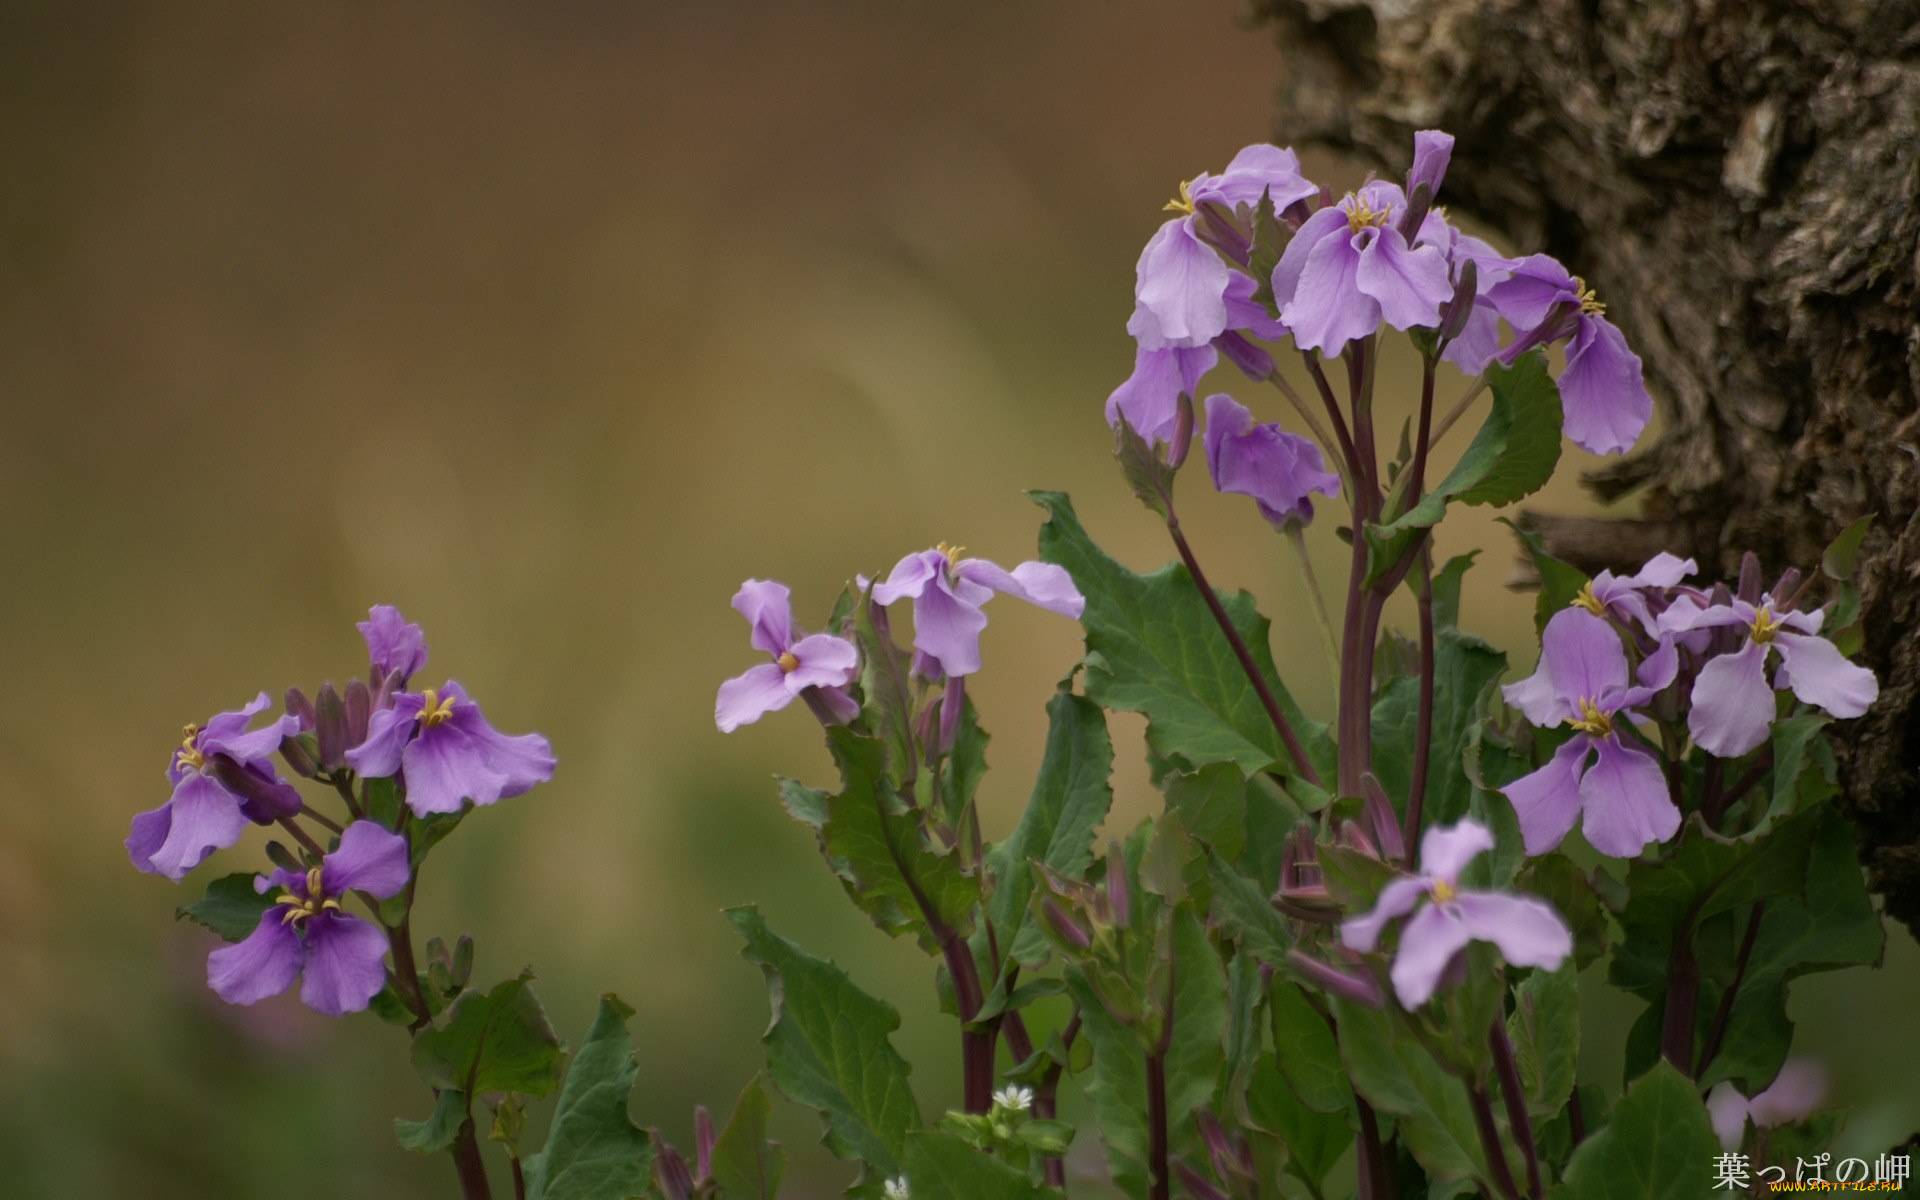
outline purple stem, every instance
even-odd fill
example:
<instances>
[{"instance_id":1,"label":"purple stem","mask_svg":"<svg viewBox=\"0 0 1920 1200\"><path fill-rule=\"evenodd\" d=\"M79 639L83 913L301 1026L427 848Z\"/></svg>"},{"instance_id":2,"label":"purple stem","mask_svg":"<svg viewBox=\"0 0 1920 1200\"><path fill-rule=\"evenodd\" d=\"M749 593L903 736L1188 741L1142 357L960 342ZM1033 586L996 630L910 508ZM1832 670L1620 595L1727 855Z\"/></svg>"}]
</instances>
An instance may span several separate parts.
<instances>
[{"instance_id":1,"label":"purple stem","mask_svg":"<svg viewBox=\"0 0 1920 1200\"><path fill-rule=\"evenodd\" d=\"M1724 1036L1737 995L1750 961L1761 925L1766 905L1765 900L1754 903L1738 954L1735 974L1720 1000L1706 1038L1700 1058L1698 1073L1704 1073L1716 1056Z\"/></svg>"},{"instance_id":2,"label":"purple stem","mask_svg":"<svg viewBox=\"0 0 1920 1200\"><path fill-rule=\"evenodd\" d=\"M1528 1179L1528 1195L1536 1200L1543 1194L1542 1178L1525 1094L1504 1022L1496 1018L1490 1026L1489 1040L1512 1134L1523 1153Z\"/></svg>"},{"instance_id":3,"label":"purple stem","mask_svg":"<svg viewBox=\"0 0 1920 1200\"><path fill-rule=\"evenodd\" d=\"M1487 1093L1476 1085L1470 1085L1468 1091L1470 1106L1478 1134L1497 1189L1506 1200L1519 1200L1519 1193L1506 1157Z\"/></svg>"}]
</instances>

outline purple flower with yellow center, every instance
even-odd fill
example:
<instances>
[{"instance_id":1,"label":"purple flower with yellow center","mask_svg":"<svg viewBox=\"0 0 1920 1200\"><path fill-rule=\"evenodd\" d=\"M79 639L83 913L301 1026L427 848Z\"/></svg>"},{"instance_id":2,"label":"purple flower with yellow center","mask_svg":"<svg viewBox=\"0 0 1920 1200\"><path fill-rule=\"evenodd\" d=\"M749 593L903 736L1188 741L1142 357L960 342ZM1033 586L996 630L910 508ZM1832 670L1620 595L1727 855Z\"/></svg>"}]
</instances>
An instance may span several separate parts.
<instances>
[{"instance_id":1,"label":"purple flower with yellow center","mask_svg":"<svg viewBox=\"0 0 1920 1200\"><path fill-rule=\"evenodd\" d=\"M1086 605L1067 571L1058 565L1035 562L1022 563L1010 572L986 559L961 558L962 548L942 544L933 549L908 555L897 563L887 580L874 585L870 593L877 604L888 606L905 597L914 599L915 649L948 677L961 677L977 672L981 666L979 638L988 621L982 607L995 591L1011 595L1042 608L1078 620Z\"/></svg>"},{"instance_id":2,"label":"purple flower with yellow center","mask_svg":"<svg viewBox=\"0 0 1920 1200\"><path fill-rule=\"evenodd\" d=\"M1634 858L1649 842L1663 842L1677 831L1682 815L1670 798L1660 763L1643 745L1620 736L1628 712L1646 706L1658 691L1673 682L1678 670L1678 654L1671 642L1665 642L1640 665L1637 684L1630 680L1626 653L1612 625L1582 607L1568 607L1555 615L1544 630L1541 660L1533 677L1504 687L1503 694L1535 726L1545 728L1565 724L1576 732L1542 767L1501 789L1516 809L1528 854L1542 854L1558 846L1580 816L1587 841L1604 855Z\"/></svg>"},{"instance_id":3,"label":"purple flower with yellow center","mask_svg":"<svg viewBox=\"0 0 1920 1200\"><path fill-rule=\"evenodd\" d=\"M410 876L407 839L367 820L348 825L335 851L324 856L320 865L300 874L281 869L255 879L255 889L262 894L276 887L284 889L247 939L214 951L208 959L208 984L224 1001L247 1006L284 991L301 978L301 1000L317 1012L334 1017L365 1009L385 983L386 936L378 927L343 910L340 897L355 890L382 901L400 892Z\"/></svg>"},{"instance_id":4,"label":"purple flower with yellow center","mask_svg":"<svg viewBox=\"0 0 1920 1200\"><path fill-rule=\"evenodd\" d=\"M345 753L349 765L364 778L402 777L408 805L417 816L460 811L464 799L483 806L523 793L552 777L555 762L548 739L536 733L509 737L496 731L458 683L450 680L442 688L395 695L391 706L372 713L365 742Z\"/></svg>"},{"instance_id":5,"label":"purple flower with yellow center","mask_svg":"<svg viewBox=\"0 0 1920 1200\"><path fill-rule=\"evenodd\" d=\"M1533 897L1460 888L1459 877L1472 860L1495 845L1491 832L1475 821L1465 820L1453 826L1429 828L1421 842L1422 874L1394 879L1383 888L1371 912L1344 920L1341 932L1344 945L1363 954L1374 951L1388 922L1413 914L1402 928L1389 975L1402 1007L1412 1011L1428 1001L1471 941L1491 942L1509 964L1555 970L1572 951L1572 935L1553 907Z\"/></svg>"},{"instance_id":6,"label":"purple flower with yellow center","mask_svg":"<svg viewBox=\"0 0 1920 1200\"><path fill-rule=\"evenodd\" d=\"M1273 273L1273 289L1280 316L1300 348L1332 356L1351 342L1369 337L1384 323L1398 329L1438 326L1441 305L1453 296L1448 262L1440 247L1429 245L1410 246L1397 226L1406 201L1398 185L1375 180L1309 217L1287 245Z\"/></svg>"},{"instance_id":7,"label":"purple flower with yellow center","mask_svg":"<svg viewBox=\"0 0 1920 1200\"><path fill-rule=\"evenodd\" d=\"M1628 348L1624 335L1605 317L1605 307L1586 284L1549 255L1535 254L1512 262L1507 277L1489 292L1488 300L1521 335L1501 356L1508 362L1534 346L1566 338L1565 366L1559 377L1566 435L1582 448L1596 454L1619 454L1634 445L1652 415L1652 401L1643 383L1641 359Z\"/></svg>"},{"instance_id":8,"label":"purple flower with yellow center","mask_svg":"<svg viewBox=\"0 0 1920 1200\"><path fill-rule=\"evenodd\" d=\"M389 605L376 605L369 609L369 620L356 623L368 649L373 684L376 688L393 674L398 673L397 687L404 688L409 677L423 668L428 659L428 648L421 626L406 621L397 608Z\"/></svg>"},{"instance_id":9,"label":"purple flower with yellow center","mask_svg":"<svg viewBox=\"0 0 1920 1200\"><path fill-rule=\"evenodd\" d=\"M1878 681L1870 670L1848 661L1831 642L1818 636L1824 612L1783 611L1769 594L1757 606L1740 599L1704 607L1684 595L1662 614L1658 622L1663 633L1676 634L1732 627L1741 629L1745 642L1735 651L1714 656L1701 669L1692 689L1688 728L1695 743L1720 758L1736 758L1764 744L1776 712L1774 689L1790 689L1797 698L1838 718L1862 716L1878 697ZM1777 652L1781 661L1770 686L1765 672L1770 653Z\"/></svg>"},{"instance_id":10,"label":"purple flower with yellow center","mask_svg":"<svg viewBox=\"0 0 1920 1200\"><path fill-rule=\"evenodd\" d=\"M248 721L270 704L264 691L241 710L218 713L203 726L186 725L183 741L170 760L166 775L174 788L170 799L158 809L136 815L125 845L134 866L144 872L162 875L177 882L217 850L235 844L248 822L267 824L301 810L299 793L280 779L270 759L284 738L298 733L298 718L286 715L257 730L247 730Z\"/></svg>"},{"instance_id":11,"label":"purple flower with yellow center","mask_svg":"<svg viewBox=\"0 0 1920 1200\"><path fill-rule=\"evenodd\" d=\"M1572 602L1597 616L1610 616L1623 620L1632 619L1650 634L1658 636L1657 613L1649 606L1648 593L1675 587L1698 569L1692 558L1683 559L1663 550L1649 560L1638 573L1618 578L1609 570L1602 570L1583 586Z\"/></svg>"},{"instance_id":12,"label":"purple flower with yellow center","mask_svg":"<svg viewBox=\"0 0 1920 1200\"><path fill-rule=\"evenodd\" d=\"M716 700L715 717L720 732L727 733L785 707L796 698L804 698L825 723L843 724L859 715L859 704L843 690L858 674L858 650L848 639L823 633L796 637L788 588L776 581L745 580L731 604L752 625L751 644L774 658L722 683Z\"/></svg>"},{"instance_id":13,"label":"purple flower with yellow center","mask_svg":"<svg viewBox=\"0 0 1920 1200\"><path fill-rule=\"evenodd\" d=\"M1206 399L1205 447L1209 466L1217 490L1254 497L1262 515L1278 529L1307 524L1313 516L1311 494L1339 495L1340 479L1327 471L1319 449L1310 439L1286 432L1275 423L1255 423L1249 410L1224 394L1214 394Z\"/></svg>"}]
</instances>

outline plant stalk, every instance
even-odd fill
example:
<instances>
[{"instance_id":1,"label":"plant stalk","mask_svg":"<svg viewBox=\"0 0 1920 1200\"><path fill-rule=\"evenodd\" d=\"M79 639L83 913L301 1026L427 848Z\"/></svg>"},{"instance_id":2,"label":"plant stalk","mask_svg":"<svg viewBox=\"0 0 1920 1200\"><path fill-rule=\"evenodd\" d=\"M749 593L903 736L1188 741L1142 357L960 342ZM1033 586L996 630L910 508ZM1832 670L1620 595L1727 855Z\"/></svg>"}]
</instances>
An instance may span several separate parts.
<instances>
[{"instance_id":1,"label":"plant stalk","mask_svg":"<svg viewBox=\"0 0 1920 1200\"><path fill-rule=\"evenodd\" d=\"M463 1122L451 1148L464 1200L491 1200L491 1190L478 1143L472 1118L468 1116Z\"/></svg>"},{"instance_id":2,"label":"plant stalk","mask_svg":"<svg viewBox=\"0 0 1920 1200\"><path fill-rule=\"evenodd\" d=\"M1738 954L1735 974L1720 1000L1705 1040L1695 1078L1704 1073L1716 1056L1728 1025L1733 1007L1756 944L1766 905L1765 900L1754 903Z\"/></svg>"},{"instance_id":3,"label":"plant stalk","mask_svg":"<svg viewBox=\"0 0 1920 1200\"><path fill-rule=\"evenodd\" d=\"M1528 1180L1528 1196L1538 1200L1543 1194L1542 1177L1526 1097L1514 1056L1514 1051L1502 1020L1495 1018L1490 1027L1489 1040L1512 1134L1523 1153Z\"/></svg>"},{"instance_id":4,"label":"plant stalk","mask_svg":"<svg viewBox=\"0 0 1920 1200\"><path fill-rule=\"evenodd\" d=\"M1506 1200L1519 1200L1519 1192L1505 1154L1488 1096L1477 1084L1470 1083L1468 1091L1470 1106L1480 1140L1491 1170L1495 1187Z\"/></svg>"}]
</instances>

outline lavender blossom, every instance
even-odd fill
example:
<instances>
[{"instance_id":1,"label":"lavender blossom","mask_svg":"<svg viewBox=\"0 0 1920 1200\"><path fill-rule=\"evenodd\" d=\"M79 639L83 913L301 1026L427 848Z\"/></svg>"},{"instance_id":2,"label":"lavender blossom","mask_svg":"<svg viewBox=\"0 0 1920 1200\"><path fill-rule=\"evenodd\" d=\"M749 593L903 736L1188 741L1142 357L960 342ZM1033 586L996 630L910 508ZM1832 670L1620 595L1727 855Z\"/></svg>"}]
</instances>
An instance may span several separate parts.
<instances>
[{"instance_id":1,"label":"lavender blossom","mask_svg":"<svg viewBox=\"0 0 1920 1200\"><path fill-rule=\"evenodd\" d=\"M1277 423L1255 423L1249 410L1222 393L1207 397L1205 444L1208 463L1217 490L1254 497L1262 515L1279 530L1291 525L1303 526L1313 519L1312 493L1337 496L1341 487L1338 477L1326 471L1320 450L1310 439L1284 431Z\"/></svg>"},{"instance_id":2,"label":"lavender blossom","mask_svg":"<svg viewBox=\"0 0 1920 1200\"><path fill-rule=\"evenodd\" d=\"M343 910L340 899L350 891L361 891L377 899L388 899L405 887L410 873L407 840L369 821L358 821L347 827L336 850L302 875L282 869L256 879L255 890L263 894L276 887L284 890L245 941L213 951L208 960L208 985L229 1004L249 1005L284 991L304 975L300 997L312 1010L334 1017L365 1009L384 985L387 938L378 927Z\"/></svg>"},{"instance_id":3,"label":"lavender blossom","mask_svg":"<svg viewBox=\"0 0 1920 1200\"><path fill-rule=\"evenodd\" d=\"M1411 246L1396 225L1407 203L1402 190L1389 182L1374 181L1309 217L1287 245L1273 273L1273 289L1280 317L1301 349L1336 355L1350 342L1370 337L1384 322L1399 330L1438 325L1441 305L1453 296L1448 262L1441 249L1433 245Z\"/></svg>"},{"instance_id":4,"label":"lavender blossom","mask_svg":"<svg viewBox=\"0 0 1920 1200\"><path fill-rule=\"evenodd\" d=\"M1649 592L1656 593L1678 585L1698 569L1693 558L1682 559L1663 550L1649 560L1638 573L1618 578L1609 570L1602 570L1586 584L1572 602L1597 616L1610 616L1623 621L1632 620L1651 635L1658 636L1657 614L1649 604Z\"/></svg>"},{"instance_id":5,"label":"lavender blossom","mask_svg":"<svg viewBox=\"0 0 1920 1200\"><path fill-rule=\"evenodd\" d=\"M1566 364L1559 378L1566 434L1577 444L1594 454L1618 454L1632 447L1652 415L1652 401L1643 384L1641 359L1630 350L1622 333L1604 317L1605 307L1582 281L1549 255L1537 254L1513 262L1508 276L1489 292L1489 300L1516 330L1526 331L1502 354L1508 361L1534 346L1567 337Z\"/></svg>"},{"instance_id":6,"label":"lavender blossom","mask_svg":"<svg viewBox=\"0 0 1920 1200\"><path fill-rule=\"evenodd\" d=\"M262 825L301 810L300 795L280 778L270 760L284 738L298 733L298 719L288 714L257 730L246 730L249 720L269 706L268 696L263 692L241 710L218 713L203 726L187 725L182 745L174 752L166 772L174 792L160 808L136 815L125 845L134 866L143 872L162 875L177 882L216 850L235 844L249 820Z\"/></svg>"},{"instance_id":7,"label":"lavender blossom","mask_svg":"<svg viewBox=\"0 0 1920 1200\"><path fill-rule=\"evenodd\" d=\"M1430 1000L1457 955L1472 941L1492 942L1509 964L1553 970L1572 952L1572 935L1552 907L1536 898L1497 892L1460 889L1457 878L1473 858L1495 846L1491 833L1479 823L1466 819L1454 826L1429 828L1421 842L1421 875L1397 878L1383 888L1372 912L1345 920L1341 932L1344 945L1363 954L1373 952L1387 923L1413 912L1402 930L1389 974L1402 1007L1412 1011Z\"/></svg>"},{"instance_id":8,"label":"lavender blossom","mask_svg":"<svg viewBox=\"0 0 1920 1200\"><path fill-rule=\"evenodd\" d=\"M815 711L836 723L846 723L859 715L859 705L844 689L858 673L858 650L847 639L824 633L795 637L789 589L781 583L751 579L744 582L731 603L752 625L751 644L774 658L722 683L716 701L715 718L720 732L729 732L787 706L795 697L811 697Z\"/></svg>"},{"instance_id":9,"label":"lavender blossom","mask_svg":"<svg viewBox=\"0 0 1920 1200\"><path fill-rule=\"evenodd\" d=\"M397 686L403 688L410 676L423 668L428 658L428 648L421 626L407 622L397 608L389 605L376 605L369 609L369 619L356 625L365 640L370 659L373 682L376 687L394 673L398 672Z\"/></svg>"},{"instance_id":10,"label":"lavender blossom","mask_svg":"<svg viewBox=\"0 0 1920 1200\"><path fill-rule=\"evenodd\" d=\"M1626 712L1646 706L1658 691L1673 682L1678 670L1678 653L1669 641L1640 664L1638 685L1631 685L1625 651L1612 625L1581 607L1569 607L1556 614L1545 627L1540 665L1532 678L1504 687L1503 694L1533 725L1544 728L1564 723L1577 731L1545 765L1501 789L1516 808L1528 854L1542 854L1558 846L1581 814L1586 838L1599 852L1615 857L1636 857L1649 842L1663 842L1677 831L1682 815L1671 800L1659 760L1637 742L1623 739L1615 724Z\"/></svg>"},{"instance_id":11,"label":"lavender blossom","mask_svg":"<svg viewBox=\"0 0 1920 1200\"><path fill-rule=\"evenodd\" d=\"M497 733L458 682L450 680L442 688L395 695L390 707L372 712L365 741L345 753L349 765L363 777L380 778L402 775L409 807L418 816L461 811L463 798L484 806L520 794L551 778L556 764L548 740L539 734L508 736Z\"/></svg>"},{"instance_id":12,"label":"lavender blossom","mask_svg":"<svg viewBox=\"0 0 1920 1200\"><path fill-rule=\"evenodd\" d=\"M1764 743L1775 714L1774 689L1789 688L1801 700L1838 718L1862 716L1878 697L1878 682L1871 671L1848 661L1829 640L1817 636L1823 622L1823 611L1782 611L1770 594L1756 606L1740 599L1704 607L1684 595L1659 617L1661 631L1676 634L1730 627L1744 627L1745 640L1737 650L1711 658L1700 671L1692 689L1688 728L1696 744L1721 758L1736 758ZM1770 651L1777 651L1781 661L1770 687L1765 673Z\"/></svg>"},{"instance_id":13,"label":"lavender blossom","mask_svg":"<svg viewBox=\"0 0 1920 1200\"><path fill-rule=\"evenodd\" d=\"M915 599L915 649L949 678L970 675L980 669L979 637L988 622L982 607L996 590L1076 620L1082 615L1086 604L1066 570L1058 565L1035 562L1022 563L1010 572L985 559L960 559L961 548L942 546L908 555L897 563L887 580L872 586L872 600L885 607L906 596Z\"/></svg>"},{"instance_id":14,"label":"lavender blossom","mask_svg":"<svg viewBox=\"0 0 1920 1200\"><path fill-rule=\"evenodd\" d=\"M1750 1099L1741 1095L1730 1082L1723 1081L1714 1088L1706 1102L1713 1130L1725 1149L1734 1150L1742 1143L1746 1122L1751 1119L1756 1128L1765 1129L1800 1120L1812 1114L1825 1098L1827 1083L1825 1071L1815 1059L1799 1058L1784 1063L1772 1084Z\"/></svg>"}]
</instances>

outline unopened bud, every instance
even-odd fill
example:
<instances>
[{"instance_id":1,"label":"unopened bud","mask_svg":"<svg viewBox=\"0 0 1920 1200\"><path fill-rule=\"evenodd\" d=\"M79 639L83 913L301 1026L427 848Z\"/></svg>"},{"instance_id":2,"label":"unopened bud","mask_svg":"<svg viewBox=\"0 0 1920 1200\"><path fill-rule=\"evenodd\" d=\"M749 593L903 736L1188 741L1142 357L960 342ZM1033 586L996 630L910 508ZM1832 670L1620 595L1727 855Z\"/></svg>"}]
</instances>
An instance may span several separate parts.
<instances>
[{"instance_id":1,"label":"unopened bud","mask_svg":"<svg viewBox=\"0 0 1920 1200\"><path fill-rule=\"evenodd\" d=\"M1201 242L1219 251L1237 263L1246 264L1251 257L1252 241L1250 232L1245 229L1232 211L1219 201L1203 201L1195 208L1192 229Z\"/></svg>"},{"instance_id":2,"label":"unopened bud","mask_svg":"<svg viewBox=\"0 0 1920 1200\"><path fill-rule=\"evenodd\" d=\"M712 1155L716 1142L716 1137L711 1112L702 1104L695 1109L696 1157L696 1182L703 1184L711 1178Z\"/></svg>"},{"instance_id":3,"label":"unopened bud","mask_svg":"<svg viewBox=\"0 0 1920 1200\"><path fill-rule=\"evenodd\" d=\"M351 746L360 744L348 742L348 720L345 706L338 693L330 682L319 690L314 701L316 739L320 765L330 773L346 767L345 751Z\"/></svg>"},{"instance_id":4,"label":"unopened bud","mask_svg":"<svg viewBox=\"0 0 1920 1200\"><path fill-rule=\"evenodd\" d=\"M284 701L285 711L299 722L299 729L303 732L311 731L315 725L313 704L300 688L289 688L285 694Z\"/></svg>"},{"instance_id":5,"label":"unopened bud","mask_svg":"<svg viewBox=\"0 0 1920 1200\"><path fill-rule=\"evenodd\" d=\"M938 745L941 756L950 754L954 749L965 708L965 676L949 676L940 703L940 713L938 733Z\"/></svg>"},{"instance_id":6,"label":"unopened bud","mask_svg":"<svg viewBox=\"0 0 1920 1200\"><path fill-rule=\"evenodd\" d=\"M1196 1200L1232 1200L1232 1197L1201 1175L1185 1161L1175 1161L1174 1171L1179 1176L1186 1191Z\"/></svg>"},{"instance_id":7,"label":"unopened bud","mask_svg":"<svg viewBox=\"0 0 1920 1200\"><path fill-rule=\"evenodd\" d=\"M240 764L224 755L215 755L210 762L212 772L224 788L242 798L241 812L255 823L265 825L283 817L289 817L301 811L302 803L299 793L289 785L254 768Z\"/></svg>"},{"instance_id":8,"label":"unopened bud","mask_svg":"<svg viewBox=\"0 0 1920 1200\"><path fill-rule=\"evenodd\" d=\"M266 846L266 853L269 860L277 868L298 874L305 871L306 867L288 847L277 841L269 841Z\"/></svg>"},{"instance_id":9,"label":"unopened bud","mask_svg":"<svg viewBox=\"0 0 1920 1200\"><path fill-rule=\"evenodd\" d=\"M1287 955L1290 966L1302 979L1326 992L1375 1009L1384 1009L1384 999L1378 986L1370 977L1337 968L1296 950L1290 950Z\"/></svg>"},{"instance_id":10,"label":"unopened bud","mask_svg":"<svg viewBox=\"0 0 1920 1200\"><path fill-rule=\"evenodd\" d=\"M1225 1181L1236 1178L1249 1182L1257 1180L1257 1171L1250 1146L1245 1137L1229 1134L1210 1110L1202 1109L1196 1113L1196 1122L1216 1175Z\"/></svg>"},{"instance_id":11,"label":"unopened bud","mask_svg":"<svg viewBox=\"0 0 1920 1200\"><path fill-rule=\"evenodd\" d=\"M1798 568L1789 567L1782 574L1772 589L1771 594L1774 599L1776 612L1792 611L1796 607L1801 594L1803 581L1802 573Z\"/></svg>"},{"instance_id":12,"label":"unopened bud","mask_svg":"<svg viewBox=\"0 0 1920 1200\"><path fill-rule=\"evenodd\" d=\"M1362 787L1366 812L1373 831L1373 835L1388 861L1403 861L1406 855L1398 818L1383 787L1375 775L1370 771L1363 774Z\"/></svg>"},{"instance_id":13,"label":"unopened bud","mask_svg":"<svg viewBox=\"0 0 1920 1200\"><path fill-rule=\"evenodd\" d=\"M1060 940L1080 950L1091 950L1092 938L1090 932L1079 925L1068 911L1056 901L1050 898L1042 902L1041 911L1049 926Z\"/></svg>"},{"instance_id":14,"label":"unopened bud","mask_svg":"<svg viewBox=\"0 0 1920 1200\"><path fill-rule=\"evenodd\" d=\"M470 935L462 934L455 943L451 960L451 972L455 986L464 988L470 980L474 962L474 942Z\"/></svg>"},{"instance_id":15,"label":"unopened bud","mask_svg":"<svg viewBox=\"0 0 1920 1200\"><path fill-rule=\"evenodd\" d=\"M802 700L823 726L832 727L849 724L860 715L861 708L858 702L848 693L838 688L808 687L801 692Z\"/></svg>"},{"instance_id":16,"label":"unopened bud","mask_svg":"<svg viewBox=\"0 0 1920 1200\"><path fill-rule=\"evenodd\" d=\"M1272 376L1276 368L1273 358L1265 349L1255 344L1240 332L1230 330L1215 338L1214 345L1222 353L1251 380L1263 383Z\"/></svg>"},{"instance_id":17,"label":"unopened bud","mask_svg":"<svg viewBox=\"0 0 1920 1200\"><path fill-rule=\"evenodd\" d=\"M345 704L348 748L361 746L366 740L373 705L370 691L366 684L357 679L349 682L345 691Z\"/></svg>"},{"instance_id":18,"label":"unopened bud","mask_svg":"<svg viewBox=\"0 0 1920 1200\"><path fill-rule=\"evenodd\" d=\"M1467 258L1461 267L1453 296L1441 309L1441 319L1437 334L1439 340L1445 342L1460 337L1473 311L1477 298L1477 265L1473 259Z\"/></svg>"},{"instance_id":19,"label":"unopened bud","mask_svg":"<svg viewBox=\"0 0 1920 1200\"><path fill-rule=\"evenodd\" d=\"M1125 858L1117 840L1110 840L1105 882L1108 901L1111 907L1114 924L1119 928L1130 928L1132 923L1131 897Z\"/></svg>"},{"instance_id":20,"label":"unopened bud","mask_svg":"<svg viewBox=\"0 0 1920 1200\"><path fill-rule=\"evenodd\" d=\"M655 1178L666 1200L692 1200L695 1185L684 1160L678 1151L662 1137L658 1128L651 1130L657 1153L655 1160Z\"/></svg>"},{"instance_id":21,"label":"unopened bud","mask_svg":"<svg viewBox=\"0 0 1920 1200\"><path fill-rule=\"evenodd\" d=\"M1381 855L1378 847L1371 836L1354 820L1341 821L1337 839L1340 844L1366 856L1378 859Z\"/></svg>"},{"instance_id":22,"label":"unopened bud","mask_svg":"<svg viewBox=\"0 0 1920 1200\"><path fill-rule=\"evenodd\" d=\"M1750 550L1743 553L1740 565L1736 596L1741 600L1749 604L1758 604L1761 598L1761 568L1757 555Z\"/></svg>"},{"instance_id":23,"label":"unopened bud","mask_svg":"<svg viewBox=\"0 0 1920 1200\"><path fill-rule=\"evenodd\" d=\"M1317 882L1281 888L1270 900L1277 910L1294 919L1323 924L1338 924L1343 911L1322 883Z\"/></svg>"},{"instance_id":24,"label":"unopened bud","mask_svg":"<svg viewBox=\"0 0 1920 1200\"><path fill-rule=\"evenodd\" d=\"M311 733L302 733L283 738L279 750L282 758L294 773L304 778L313 778L320 772L317 756L317 738Z\"/></svg>"}]
</instances>

